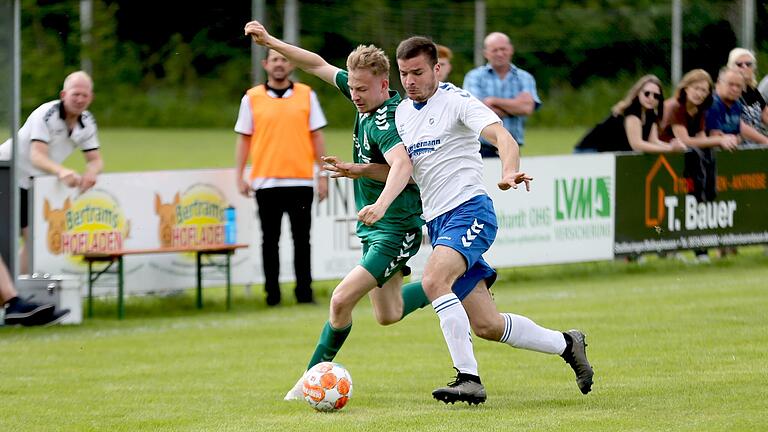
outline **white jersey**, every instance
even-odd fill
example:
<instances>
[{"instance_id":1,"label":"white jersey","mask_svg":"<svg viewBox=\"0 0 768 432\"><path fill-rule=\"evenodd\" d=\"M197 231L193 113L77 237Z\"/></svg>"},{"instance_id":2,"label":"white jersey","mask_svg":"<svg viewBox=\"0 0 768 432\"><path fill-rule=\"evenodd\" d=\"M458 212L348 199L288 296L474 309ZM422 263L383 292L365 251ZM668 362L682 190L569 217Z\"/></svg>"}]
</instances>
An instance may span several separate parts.
<instances>
[{"instance_id":1,"label":"white jersey","mask_svg":"<svg viewBox=\"0 0 768 432\"><path fill-rule=\"evenodd\" d=\"M88 111L83 112L71 133L66 125L63 104L60 100L54 100L40 106L32 112L18 133L18 162L17 179L19 187L27 190L31 185L30 177L49 174L31 164L30 155L32 141L40 141L48 144L48 155L51 160L57 163L61 163L77 148L86 151L94 150L99 148L96 123L92 114ZM0 146L0 154L10 154L11 140L9 139Z\"/></svg>"},{"instance_id":2,"label":"white jersey","mask_svg":"<svg viewBox=\"0 0 768 432\"><path fill-rule=\"evenodd\" d=\"M489 108L467 92L449 83L440 83L437 92L423 104L406 98L398 107L395 118L399 133L413 163L414 169L413 176L421 191L424 218L429 221L456 207L477 195L488 194L483 185L483 165L480 153L479 135L486 126L501 122L500 118Z\"/></svg>"}]
</instances>

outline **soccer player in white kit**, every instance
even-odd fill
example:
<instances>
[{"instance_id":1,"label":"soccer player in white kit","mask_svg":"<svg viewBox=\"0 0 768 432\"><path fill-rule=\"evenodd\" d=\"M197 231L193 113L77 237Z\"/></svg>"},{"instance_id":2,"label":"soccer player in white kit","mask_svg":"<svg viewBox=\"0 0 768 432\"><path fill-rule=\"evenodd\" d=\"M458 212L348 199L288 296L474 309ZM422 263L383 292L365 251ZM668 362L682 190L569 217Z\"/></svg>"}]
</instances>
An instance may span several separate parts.
<instances>
[{"instance_id":1,"label":"soccer player in white kit","mask_svg":"<svg viewBox=\"0 0 768 432\"><path fill-rule=\"evenodd\" d=\"M519 170L519 148L496 114L467 92L448 83L438 83L437 48L429 38L415 36L401 42L397 50L397 60L402 84L408 97L398 106L395 117L397 128L414 166L413 177L421 191L425 218L433 248L423 273L422 286L439 317L442 331L458 374L454 382L433 391L434 398L447 402L480 403L486 401L486 393L479 377L477 362L473 353L468 312L473 315L472 328L489 334L502 333L497 340L517 347L561 355L575 371L580 390L585 394L591 390L593 371L586 358L584 334L576 330L562 333L540 327L527 318L511 314L498 314L487 289L496 278L496 271L481 258L495 239L497 224L492 202L483 185L482 164L478 135L497 146L502 164L502 178L498 185L503 191L523 183L529 191L531 177Z\"/></svg>"}]
</instances>

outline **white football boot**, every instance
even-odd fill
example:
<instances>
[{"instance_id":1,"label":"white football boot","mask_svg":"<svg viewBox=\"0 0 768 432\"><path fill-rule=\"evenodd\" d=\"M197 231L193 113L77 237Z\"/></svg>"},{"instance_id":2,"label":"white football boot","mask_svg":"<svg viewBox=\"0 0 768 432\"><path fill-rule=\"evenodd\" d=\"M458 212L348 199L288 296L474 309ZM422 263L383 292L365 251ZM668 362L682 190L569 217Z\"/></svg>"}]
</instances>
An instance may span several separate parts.
<instances>
[{"instance_id":1,"label":"white football boot","mask_svg":"<svg viewBox=\"0 0 768 432\"><path fill-rule=\"evenodd\" d=\"M288 401L293 400L300 400L304 399L303 391L303 387L304 375L302 375L295 384L292 389L287 392L284 398L284 400Z\"/></svg>"}]
</instances>

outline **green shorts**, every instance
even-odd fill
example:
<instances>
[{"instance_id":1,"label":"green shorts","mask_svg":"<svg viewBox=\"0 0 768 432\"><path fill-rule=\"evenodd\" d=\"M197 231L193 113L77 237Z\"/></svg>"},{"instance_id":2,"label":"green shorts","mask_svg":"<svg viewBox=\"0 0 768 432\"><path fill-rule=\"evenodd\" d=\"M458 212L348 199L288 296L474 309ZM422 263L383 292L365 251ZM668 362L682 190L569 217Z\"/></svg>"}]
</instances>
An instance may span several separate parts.
<instances>
[{"instance_id":1,"label":"green shorts","mask_svg":"<svg viewBox=\"0 0 768 432\"><path fill-rule=\"evenodd\" d=\"M408 260L418 252L422 239L422 231L420 227L408 232L371 232L363 242L363 254L360 265L373 275L380 287L405 266Z\"/></svg>"}]
</instances>

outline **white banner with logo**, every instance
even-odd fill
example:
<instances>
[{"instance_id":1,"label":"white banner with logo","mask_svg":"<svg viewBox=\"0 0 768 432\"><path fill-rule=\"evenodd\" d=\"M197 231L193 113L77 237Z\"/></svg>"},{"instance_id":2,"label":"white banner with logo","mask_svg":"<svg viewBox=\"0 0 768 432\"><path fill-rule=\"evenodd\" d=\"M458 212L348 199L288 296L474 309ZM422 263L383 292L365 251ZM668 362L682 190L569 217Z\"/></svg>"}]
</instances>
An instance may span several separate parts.
<instances>
[{"instance_id":1,"label":"white banner with logo","mask_svg":"<svg viewBox=\"0 0 768 432\"><path fill-rule=\"evenodd\" d=\"M33 224L34 249L33 270L37 272L71 275L84 275L88 268L77 255L87 251L105 251L125 249L150 249L168 246L190 246L223 243L225 235L225 209L230 205L236 209L238 243L248 243L250 247L235 254L232 263L232 281L236 284L262 283L261 227L257 217L254 199L241 196L234 188L234 170L228 169L102 174L95 188L81 195L74 189L65 187L53 177L35 178L33 198L34 212ZM351 181L344 179L331 182L328 200L313 205L312 236L312 276L317 280L341 278L358 263L361 255L361 244L355 233L357 218ZM125 288L128 293L148 293L194 287L196 270L193 253L130 255L125 257ZM281 227L280 255L281 281L293 281L293 247L287 214ZM96 293L114 292L115 276L104 274L96 285ZM206 269L205 284L221 285L225 275L214 269ZM423 267L428 251L412 258L412 265Z\"/></svg>"},{"instance_id":2,"label":"white banner with logo","mask_svg":"<svg viewBox=\"0 0 768 432\"><path fill-rule=\"evenodd\" d=\"M495 204L499 228L495 242L485 257L491 266L500 267L606 260L613 259L615 183L615 160L613 154L596 154L592 155L572 155L523 158L520 169L534 178L528 193L522 185L516 190L500 191L495 183L501 178L501 165L498 159L485 159L485 184Z\"/></svg>"},{"instance_id":3,"label":"white banner with logo","mask_svg":"<svg viewBox=\"0 0 768 432\"><path fill-rule=\"evenodd\" d=\"M83 275L88 269L77 256L86 251L156 248L166 246L190 246L223 243L225 236L225 209L230 205L236 209L238 242L251 245L248 249L238 251L233 258L232 277L235 284L262 283L261 232L253 199L241 196L234 188L233 169L103 174L93 189L81 195L51 177L36 177L34 184L34 249L33 270L47 273ZM485 183L495 203L499 225L497 240L485 257L492 266L499 267L612 259L613 253L614 158L610 155L525 158L521 168L535 178L531 193L521 189L502 192L496 186L501 170L499 160L485 159ZM312 272L316 280L341 278L360 261L361 245L355 234L356 218L352 181L331 180L328 199L313 206L312 235ZM195 280L194 254L148 254L126 256L125 261L125 286L129 293L155 292L192 287ZM280 247L281 281L293 281L292 244L287 215L283 221ZM431 249L425 235L425 245L409 263L417 275L421 272ZM205 279L220 285L224 275L210 268ZM106 275L101 285L114 286L114 277Z\"/></svg>"},{"instance_id":4,"label":"white banner with logo","mask_svg":"<svg viewBox=\"0 0 768 432\"><path fill-rule=\"evenodd\" d=\"M33 222L34 251L33 270L55 274L85 274L88 268L77 255L87 251L103 252L124 249L146 249L219 244L225 241L225 210L229 205L237 208L237 224L238 242L250 244L255 203L234 191L233 170L194 170L103 174L95 187L83 194L65 186L53 177L35 178L33 192L34 217ZM153 292L194 287L196 270L194 253L174 254L131 255L124 258L125 287L128 292ZM251 254L249 250L240 250L232 257L233 281L244 282L250 281ZM206 280L224 280L224 274L213 269L206 270ZM98 285L115 286L113 276L105 275Z\"/></svg>"}]
</instances>

